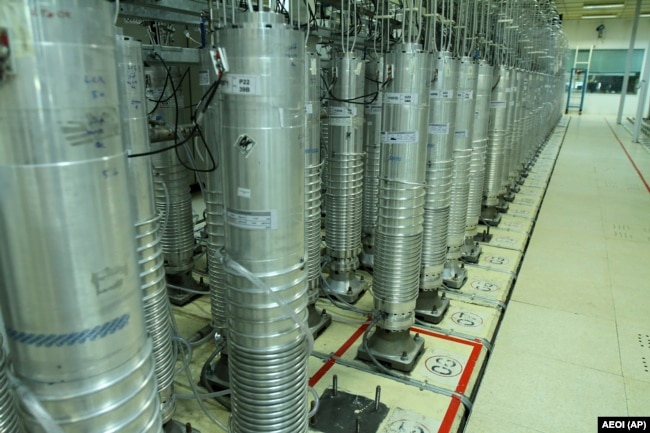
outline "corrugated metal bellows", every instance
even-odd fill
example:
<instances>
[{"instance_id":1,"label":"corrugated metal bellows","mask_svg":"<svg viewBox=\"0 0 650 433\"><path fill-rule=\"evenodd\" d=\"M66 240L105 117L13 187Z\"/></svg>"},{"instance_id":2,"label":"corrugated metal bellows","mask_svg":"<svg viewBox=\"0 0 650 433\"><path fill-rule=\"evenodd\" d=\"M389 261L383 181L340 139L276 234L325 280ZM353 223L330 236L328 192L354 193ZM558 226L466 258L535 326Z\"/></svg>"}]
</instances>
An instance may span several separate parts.
<instances>
[{"instance_id":1,"label":"corrugated metal bellows","mask_svg":"<svg viewBox=\"0 0 650 433\"><path fill-rule=\"evenodd\" d=\"M52 20L32 15L24 2L9 2L13 14L0 14L0 26L7 28L15 50L26 49L13 57L13 76L0 86L0 183L5 187L0 199L0 241L8 253L1 262L0 300L16 377L32 392L63 430L69 433L118 431L127 433L162 432L162 426L151 339L147 337L132 212L126 154L121 131L112 4L104 0L82 2L36 1L29 5L66 11ZM45 431L23 404L18 407L27 431L37 433Z\"/></svg>"},{"instance_id":2,"label":"corrugated metal bellows","mask_svg":"<svg viewBox=\"0 0 650 433\"><path fill-rule=\"evenodd\" d=\"M384 93L383 100L378 217L375 235L375 254L373 288L374 305L381 315L375 331L368 339L368 351L362 344L357 357L367 360L373 359L390 364L394 368L410 372L424 347L424 341L416 335L412 337L408 328L414 324L416 301L419 293L422 247L423 220L425 197L425 170L427 150L427 127L431 73L431 55L421 50L420 44L399 44L386 57L386 77L391 80Z\"/></svg>"},{"instance_id":3,"label":"corrugated metal bellows","mask_svg":"<svg viewBox=\"0 0 650 433\"><path fill-rule=\"evenodd\" d=\"M255 284L226 262L228 297L228 335L232 414L231 432L304 433L308 427L307 385L308 339L296 322L275 299L280 300L303 321L307 320L307 275L304 236L305 206L304 190L305 178L304 166L305 105L304 34L285 25L283 15L268 13L246 13L239 16L239 22L217 31L218 45L225 48L231 70L224 76L219 94L220 138L223 142L224 192L226 211L226 259L238 263L260 281L264 287Z\"/></svg>"},{"instance_id":4,"label":"corrugated metal bellows","mask_svg":"<svg viewBox=\"0 0 650 433\"><path fill-rule=\"evenodd\" d=\"M355 303L368 287L367 282L354 274L359 265L358 255L361 251L362 196L364 155L363 150L363 126L364 116L363 105L356 104L358 97L364 95L365 61L351 53L343 53L335 59L332 74L333 87L327 96L329 100L328 113L329 132L328 137L326 207L326 238L327 253L331 259L328 276L323 288L328 294L349 303Z\"/></svg>"},{"instance_id":5,"label":"corrugated metal bellows","mask_svg":"<svg viewBox=\"0 0 650 433\"><path fill-rule=\"evenodd\" d=\"M142 292L147 330L153 342L156 378L161 404L161 411L164 423L170 421L175 411L174 383L175 375L175 357L172 341L171 311L166 285L160 226L160 217L156 211L153 189L151 162L149 157L136 157L129 160L129 191L135 217L136 243ZM146 110L143 66L140 43L118 35L117 42L118 68L119 73L123 134L126 146L131 155L149 152L147 114Z\"/></svg>"}]
</instances>

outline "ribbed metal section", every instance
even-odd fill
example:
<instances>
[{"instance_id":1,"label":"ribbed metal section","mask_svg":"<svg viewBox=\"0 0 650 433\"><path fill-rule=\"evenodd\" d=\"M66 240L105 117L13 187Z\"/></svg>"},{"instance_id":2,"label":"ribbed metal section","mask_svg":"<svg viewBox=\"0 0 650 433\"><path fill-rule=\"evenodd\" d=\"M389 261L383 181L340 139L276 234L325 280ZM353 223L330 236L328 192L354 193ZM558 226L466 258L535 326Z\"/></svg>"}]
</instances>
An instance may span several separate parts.
<instances>
[{"instance_id":1,"label":"ribbed metal section","mask_svg":"<svg viewBox=\"0 0 650 433\"><path fill-rule=\"evenodd\" d=\"M508 181L510 186L514 185L519 175L521 164L521 158L523 143L523 135L524 117L523 119L524 107L525 89L524 72L518 69L513 72L516 77L516 90L515 94L516 100L515 107L514 120L512 132L512 155Z\"/></svg>"},{"instance_id":2,"label":"ribbed metal section","mask_svg":"<svg viewBox=\"0 0 650 433\"><path fill-rule=\"evenodd\" d=\"M365 62L351 54L345 54L335 59L335 68L336 76L329 105L329 129L327 166L326 239L328 254L335 259L354 259L361 251L361 224L363 173L363 106L343 101L358 97L364 94Z\"/></svg>"},{"instance_id":3,"label":"ribbed metal section","mask_svg":"<svg viewBox=\"0 0 650 433\"><path fill-rule=\"evenodd\" d=\"M496 83L492 85L492 92L490 106L490 115L488 137L489 137L486 154L484 195L485 197L484 206L496 206L499 202L498 197L501 187L501 182L505 159L504 155L505 149L505 143L508 139L510 131L507 130L507 115L508 95L507 88L509 83L507 73L508 69L504 66L500 66L495 72L494 79Z\"/></svg>"},{"instance_id":4,"label":"ribbed metal section","mask_svg":"<svg viewBox=\"0 0 650 433\"><path fill-rule=\"evenodd\" d=\"M220 139L223 143L224 193L226 208L226 254L262 281L266 288L259 287L227 266L229 368L232 397L231 432L236 433L305 433L308 427L307 386L307 339L296 322L274 299L279 299L303 321L307 319L307 275L304 238L305 204L305 68L304 35L285 25L283 15L266 13L247 13L240 16L244 23L217 31L218 44L228 52L230 69L219 95Z\"/></svg>"},{"instance_id":5,"label":"ribbed metal section","mask_svg":"<svg viewBox=\"0 0 650 433\"><path fill-rule=\"evenodd\" d=\"M172 344L172 331L169 300L167 294L159 218L155 208L150 157L145 157L132 158L128 166L129 172L129 188L131 203L134 209L137 252L147 331L152 340L156 380L160 398L163 424L171 419L175 411L175 402L173 386L175 377L175 357ZM131 155L149 152L147 115L145 101L145 85L140 43L123 37L118 37L117 46L123 132L124 142Z\"/></svg>"},{"instance_id":6,"label":"ribbed metal section","mask_svg":"<svg viewBox=\"0 0 650 433\"><path fill-rule=\"evenodd\" d=\"M321 180L320 173L321 169L320 136L321 127L320 122L320 58L315 52L307 52L305 65L306 83L306 98L305 169L305 242L307 251L308 287L310 304L314 304L319 297L321 262Z\"/></svg>"},{"instance_id":7,"label":"ribbed metal section","mask_svg":"<svg viewBox=\"0 0 650 433\"><path fill-rule=\"evenodd\" d=\"M3 338L1 333L0 335L0 432L5 433L22 433L23 430L18 417L14 393L11 389L7 375L8 368L8 364L3 346Z\"/></svg>"},{"instance_id":8,"label":"ribbed metal section","mask_svg":"<svg viewBox=\"0 0 650 433\"><path fill-rule=\"evenodd\" d=\"M507 108L506 109L506 131L508 131L506 138L503 145L503 167L501 171L500 192L502 195L507 191L508 179L510 175L510 167L512 164L512 149L513 127L515 115L516 94L516 75L514 70L509 67L506 71L506 76L501 78L507 82L506 93Z\"/></svg>"},{"instance_id":9,"label":"ribbed metal section","mask_svg":"<svg viewBox=\"0 0 650 433\"><path fill-rule=\"evenodd\" d=\"M447 237L451 199L453 155L457 95L456 91L458 76L458 60L451 57L451 53L443 52L434 55L433 64L433 73L429 103L428 136L426 166L426 198L424 206L423 239L420 287L424 289L438 288L442 283L442 273L447 252Z\"/></svg>"},{"instance_id":10,"label":"ribbed metal section","mask_svg":"<svg viewBox=\"0 0 650 433\"><path fill-rule=\"evenodd\" d=\"M475 100L477 77L477 65L468 57L460 58L458 77L457 99L453 153L453 171L450 216L447 241L449 248L448 259L460 259L460 248L464 242L464 238L469 196L470 180L470 168L472 157L472 138L474 123L476 98Z\"/></svg>"},{"instance_id":11,"label":"ribbed metal section","mask_svg":"<svg viewBox=\"0 0 650 433\"><path fill-rule=\"evenodd\" d=\"M374 235L377 219L377 211L379 192L380 148L382 105L381 87L384 80L384 58L370 61L366 66L365 94L370 95L379 92L376 98L369 104L365 106L364 132L363 136L365 153L363 183L362 214L362 241L365 254L372 255L374 251ZM372 261L366 264L372 266Z\"/></svg>"},{"instance_id":12,"label":"ribbed metal section","mask_svg":"<svg viewBox=\"0 0 650 433\"><path fill-rule=\"evenodd\" d=\"M476 101L474 123L474 128L472 138L472 153L469 176L470 180L468 204L466 223L466 237L473 237L476 233L477 226L480 219L485 177L486 153L488 140L488 136L491 90L493 81L493 69L491 65L482 62L477 65L478 72L477 83L477 87L475 97Z\"/></svg>"},{"instance_id":13,"label":"ribbed metal section","mask_svg":"<svg viewBox=\"0 0 650 433\"><path fill-rule=\"evenodd\" d=\"M413 312L418 294L422 246L422 230L425 195L425 171L427 148L427 125L431 68L431 55L422 51L417 44L403 44L395 47L394 51L386 56L386 63L392 75L386 75L392 79L384 94L382 119L381 156L378 217L377 221L373 287L376 309L389 314L378 325L385 330L400 331L408 330L415 320Z\"/></svg>"},{"instance_id":14,"label":"ribbed metal section","mask_svg":"<svg viewBox=\"0 0 650 433\"><path fill-rule=\"evenodd\" d=\"M213 104L207 109L203 129L206 142L216 162L216 169L205 175L205 186L203 190L205 201L207 245L207 261L208 267L212 324L217 332L225 337L227 326L227 296L226 275L223 263L221 259L222 251L225 245L225 210L223 188L224 181L223 174L225 169L222 163L221 146L223 145L219 135L219 109ZM207 91L208 88L217 78L207 51L201 60L209 72L208 84L203 87L203 91Z\"/></svg>"},{"instance_id":15,"label":"ribbed metal section","mask_svg":"<svg viewBox=\"0 0 650 433\"><path fill-rule=\"evenodd\" d=\"M127 158L122 136L112 4L100 0L77 2L31 1L28 6L68 12L46 20L39 14L31 14L26 2L9 2L9 14L0 13L0 27L6 28L12 45L12 76L0 85L0 180L4 188L0 198L0 242L4 252L0 267L0 299L15 376L31 391L66 433L123 432L127 433L162 432L162 421L155 379L151 339L147 338L135 241L134 214L130 200ZM19 411L27 432L42 433L44 428L20 404Z\"/></svg>"},{"instance_id":16,"label":"ribbed metal section","mask_svg":"<svg viewBox=\"0 0 650 433\"><path fill-rule=\"evenodd\" d=\"M184 167L179 160L179 155L183 160L190 167L184 147L179 147L176 152L174 149L152 155L155 197L157 210L163 217L162 225L164 229L162 236L162 243L167 273L185 273L193 268L194 239L190 185L193 181L193 173ZM168 73L163 66L152 66L145 70L149 86L147 90L147 104L149 113L154 108L158 100L167 102L160 102L151 116L161 122L173 125L175 121L176 111L172 85L168 82L165 88L165 81ZM174 85L178 86L181 76L179 67L173 66L170 69ZM151 150L157 150L169 147L174 142L170 141L151 143ZM176 100L182 110L182 91L178 88Z\"/></svg>"}]
</instances>

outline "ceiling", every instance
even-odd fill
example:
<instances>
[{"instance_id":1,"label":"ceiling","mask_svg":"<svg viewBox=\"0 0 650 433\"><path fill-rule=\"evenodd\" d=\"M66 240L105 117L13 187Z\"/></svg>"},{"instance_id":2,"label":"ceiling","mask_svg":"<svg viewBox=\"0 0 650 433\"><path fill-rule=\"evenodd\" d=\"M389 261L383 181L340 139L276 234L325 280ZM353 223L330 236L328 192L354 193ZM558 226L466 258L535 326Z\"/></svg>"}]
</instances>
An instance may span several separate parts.
<instances>
[{"instance_id":1,"label":"ceiling","mask_svg":"<svg viewBox=\"0 0 650 433\"><path fill-rule=\"evenodd\" d=\"M555 0L555 2L558 12L563 15L563 20L567 20L582 19L586 16L616 15L610 18L630 18L634 16L636 3L637 0ZM650 14L650 0L641 0L641 14ZM604 5L622 4L623 6L603 8L584 8L585 5Z\"/></svg>"}]
</instances>

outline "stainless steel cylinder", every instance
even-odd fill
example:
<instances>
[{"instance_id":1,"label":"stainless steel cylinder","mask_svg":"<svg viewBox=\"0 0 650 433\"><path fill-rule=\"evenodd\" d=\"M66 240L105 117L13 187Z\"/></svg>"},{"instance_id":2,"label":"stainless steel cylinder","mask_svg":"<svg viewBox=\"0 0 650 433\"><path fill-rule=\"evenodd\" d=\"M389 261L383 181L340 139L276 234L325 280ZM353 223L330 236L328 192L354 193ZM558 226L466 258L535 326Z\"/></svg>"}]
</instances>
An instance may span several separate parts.
<instances>
[{"instance_id":1,"label":"stainless steel cylinder","mask_svg":"<svg viewBox=\"0 0 650 433\"><path fill-rule=\"evenodd\" d=\"M508 83L506 90L507 107L506 114L506 129L508 132L507 138L504 143L503 164L503 168L501 172L501 180L500 193L505 195L509 182L510 168L512 164L513 146L513 139L514 135L513 130L516 107L516 74L514 69L508 67L506 74L506 79Z\"/></svg>"},{"instance_id":2,"label":"stainless steel cylinder","mask_svg":"<svg viewBox=\"0 0 650 433\"><path fill-rule=\"evenodd\" d=\"M426 195L424 209L422 259L421 268L420 287L425 290L437 288L442 285L442 274L447 252L447 237L451 199L453 152L457 98L458 60L453 58L449 52L434 53L432 68L431 88L429 98L428 136L426 166Z\"/></svg>"},{"instance_id":3,"label":"stainless steel cylinder","mask_svg":"<svg viewBox=\"0 0 650 433\"><path fill-rule=\"evenodd\" d=\"M486 161L484 193L484 206L491 207L496 206L499 202L499 196L501 188L502 173L504 168L505 158L504 154L505 150L505 144L509 137L510 132L507 128L508 88L509 83L507 67L501 66L495 69L494 82L492 89L490 107L490 115L488 136L489 136L486 155Z\"/></svg>"},{"instance_id":4,"label":"stainless steel cylinder","mask_svg":"<svg viewBox=\"0 0 650 433\"><path fill-rule=\"evenodd\" d=\"M307 52L305 66L306 97L305 110L306 129L305 136L305 241L308 258L307 257L309 303L314 304L319 297L321 264L321 184L320 171L322 166L320 148L320 111L321 107L320 100L320 58L315 52Z\"/></svg>"},{"instance_id":5,"label":"stainless steel cylinder","mask_svg":"<svg viewBox=\"0 0 650 433\"><path fill-rule=\"evenodd\" d=\"M156 213L152 179L151 162L149 157L136 157L129 161L128 170L130 199L134 210L137 254L147 330L152 340L156 381L159 393L163 423L170 421L175 411L174 383L175 375L175 356L172 343L171 309L167 293L161 237L159 226L160 217ZM118 73L124 143L130 155L149 152L148 125L145 98L145 85L140 42L118 35L117 42Z\"/></svg>"},{"instance_id":6,"label":"stainless steel cylinder","mask_svg":"<svg viewBox=\"0 0 650 433\"><path fill-rule=\"evenodd\" d=\"M346 101L364 95L365 65L364 61L347 52L336 59L334 69L334 84L331 92L328 111L329 119L328 158L326 228L326 241L328 253L334 260L334 266L337 259L344 259L349 262L354 261L361 250L361 215L363 171L363 99L357 99L351 102Z\"/></svg>"},{"instance_id":7,"label":"stainless steel cylinder","mask_svg":"<svg viewBox=\"0 0 650 433\"><path fill-rule=\"evenodd\" d=\"M476 233L481 213L485 176L486 154L488 135L491 95L493 79L493 67L487 63L481 61L477 66L478 75L477 78L477 87L475 97L476 103L474 121L474 128L472 138L472 155L469 176L470 180L468 205L466 221L465 236L472 239Z\"/></svg>"},{"instance_id":8,"label":"stainless steel cylinder","mask_svg":"<svg viewBox=\"0 0 650 433\"><path fill-rule=\"evenodd\" d=\"M472 138L474 123L476 99L475 98L477 78L477 66L471 58L463 57L459 61L456 115L453 149L453 170L450 215L447 241L449 249L447 258L451 260L461 259L460 247L464 244L470 184L470 169L472 157Z\"/></svg>"},{"instance_id":9,"label":"stainless steel cylinder","mask_svg":"<svg viewBox=\"0 0 650 433\"><path fill-rule=\"evenodd\" d=\"M218 333L225 337L227 328L227 295L226 274L222 258L222 250L225 245L225 225L224 182L223 176L225 169L223 162L222 149L223 144L219 132L220 119L219 114L219 108L213 103L208 108L204 117L204 134L207 145L216 161L214 170L206 174L204 191L206 210L207 258L209 281L212 325ZM209 88L217 79L216 73L212 65L209 52L202 57L202 61L208 71L208 79L201 87L203 92L207 92Z\"/></svg>"},{"instance_id":10,"label":"stainless steel cylinder","mask_svg":"<svg viewBox=\"0 0 650 433\"><path fill-rule=\"evenodd\" d=\"M307 277L304 236L305 206L305 63L304 35L286 25L282 15L269 13L248 13L241 15L241 23L217 31L218 45L226 51L231 70L223 78L219 96L220 138L223 143L224 191L226 210L226 255L259 279L265 287L259 287L227 265L229 367L232 396L231 432L298 433L308 431L307 370L308 349L305 335L296 322L275 300L280 300L304 322L307 318Z\"/></svg>"},{"instance_id":11,"label":"stainless steel cylinder","mask_svg":"<svg viewBox=\"0 0 650 433\"><path fill-rule=\"evenodd\" d=\"M4 343L2 335L0 333L0 432L7 433L22 433L23 429L19 420L16 406L15 395L11 389L7 373L9 368L5 350L3 346Z\"/></svg>"},{"instance_id":12,"label":"stainless steel cylinder","mask_svg":"<svg viewBox=\"0 0 650 433\"><path fill-rule=\"evenodd\" d=\"M147 339L136 249L133 210L129 199L127 158L121 133L116 70L115 36L112 7L108 1L43 1L27 2L10 0L1 3L0 27L6 28L12 51L12 75L0 83L0 185L4 186L0 201L0 241L6 252L0 261L0 298L15 375L30 389L65 432L162 432L162 421L155 379L151 340ZM28 432L44 432L39 422L20 405L19 409ZM31 11L52 11L47 17Z\"/></svg>"},{"instance_id":13,"label":"stainless steel cylinder","mask_svg":"<svg viewBox=\"0 0 650 433\"><path fill-rule=\"evenodd\" d=\"M371 102L365 106L364 131L363 136L365 156L364 161L362 211L362 236L363 252L361 258L364 265L368 267L373 267L374 259L374 235L377 219L377 211L379 191L380 149L382 105L382 88L384 81L384 59L381 57L376 60L370 61L366 66L365 95L371 95L377 92L376 97L371 97Z\"/></svg>"},{"instance_id":14,"label":"stainless steel cylinder","mask_svg":"<svg viewBox=\"0 0 650 433\"><path fill-rule=\"evenodd\" d=\"M152 155L155 197L158 212L162 214L162 224L164 228L162 235L162 242L167 274L187 273L193 269L194 238L190 186L194 178L193 173L181 164L180 157L186 166L191 166L184 147L180 147ZM182 111L183 106L182 89L176 89L176 98L173 97L174 89L171 83L178 88L181 78L180 68L176 66L170 66L170 80L166 69L161 64L145 69L146 80L148 85L146 90L148 111L152 119L167 125L174 125L177 112ZM151 142L151 149L154 151L169 147L174 141ZM183 141L179 137L176 141ZM177 111L176 102L179 106Z\"/></svg>"},{"instance_id":15,"label":"stainless steel cylinder","mask_svg":"<svg viewBox=\"0 0 650 433\"><path fill-rule=\"evenodd\" d=\"M420 44L402 44L395 47L393 52L386 56L386 76L390 81L384 93L382 120L379 195L373 287L375 308L387 314L378 324L381 329L392 331L407 331L414 322L414 310L418 294L422 248L422 230L425 195L425 171L427 148L427 135L429 94L431 74L431 55L421 50Z\"/></svg>"},{"instance_id":16,"label":"stainless steel cylinder","mask_svg":"<svg viewBox=\"0 0 650 433\"><path fill-rule=\"evenodd\" d=\"M518 177L519 169L519 164L523 135L522 112L523 114L524 88L524 75L522 70L516 69L513 73L515 76L515 90L513 91L515 100L514 111L514 117L512 133L512 152L511 163L509 169L509 177L508 181L510 187L513 185Z\"/></svg>"}]
</instances>

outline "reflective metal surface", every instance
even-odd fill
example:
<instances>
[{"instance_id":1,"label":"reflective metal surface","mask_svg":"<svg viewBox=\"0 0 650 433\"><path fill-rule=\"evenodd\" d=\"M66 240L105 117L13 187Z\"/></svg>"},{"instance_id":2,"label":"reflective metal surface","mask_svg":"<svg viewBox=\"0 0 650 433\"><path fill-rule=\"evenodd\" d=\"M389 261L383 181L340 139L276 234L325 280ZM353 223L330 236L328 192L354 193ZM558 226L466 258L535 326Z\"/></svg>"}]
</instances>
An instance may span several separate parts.
<instances>
[{"instance_id":1,"label":"reflective metal surface","mask_svg":"<svg viewBox=\"0 0 650 433\"><path fill-rule=\"evenodd\" d=\"M241 14L241 24L217 31L218 44L228 53L230 72L226 74L219 93L220 137L223 143L224 191L226 210L226 254L260 279L267 288L275 293L275 297L227 267L229 368L232 394L231 432L299 433L307 431L307 339L297 324L274 299L279 298L303 320L307 319L307 275L304 236L305 206L304 190L305 178L305 104L304 35L286 26L282 15L262 13Z\"/></svg>"},{"instance_id":2,"label":"reflective metal surface","mask_svg":"<svg viewBox=\"0 0 650 433\"><path fill-rule=\"evenodd\" d=\"M382 56L378 59L369 61L366 67L365 95L378 94L368 98L370 103L365 105L364 132L363 137L365 154L363 182L362 217L362 238L363 250L361 254L361 262L366 267L372 268L374 261L374 234L377 218L378 195L380 160L380 147L382 104L382 88L384 81L384 60Z\"/></svg>"},{"instance_id":3,"label":"reflective metal surface","mask_svg":"<svg viewBox=\"0 0 650 433\"><path fill-rule=\"evenodd\" d=\"M23 429L18 417L14 392L11 390L9 380L7 374L9 368L5 350L3 346L4 341L1 333L0 336L0 432L7 433L22 433Z\"/></svg>"},{"instance_id":4,"label":"reflective metal surface","mask_svg":"<svg viewBox=\"0 0 650 433\"><path fill-rule=\"evenodd\" d=\"M149 157L129 158L128 167L130 200L134 210L137 250L146 326L153 343L156 381L160 398L163 423L169 422L175 410L174 384L175 374L174 370L175 358L172 342L171 310L166 286L159 217L156 212L153 189L151 162ZM140 42L119 36L117 41L118 73L124 143L130 154L139 154L149 151L148 126L145 99L145 86Z\"/></svg>"},{"instance_id":5,"label":"reflective metal surface","mask_svg":"<svg viewBox=\"0 0 650 433\"><path fill-rule=\"evenodd\" d=\"M84 2L53 1L29 3L36 7L44 6L67 12L49 20L31 14L27 3L17 1L3 2L0 26L8 28L15 47L13 66L16 75L0 85L0 183L3 193L0 197L0 242L9 253L0 258L1 291L0 298L15 374L35 395L65 432L160 432L162 427L151 343L146 335L132 207L129 200L127 159L121 133L116 71L115 36L110 2L97 0ZM41 425L20 407L28 432L43 432Z\"/></svg>"}]
</instances>

